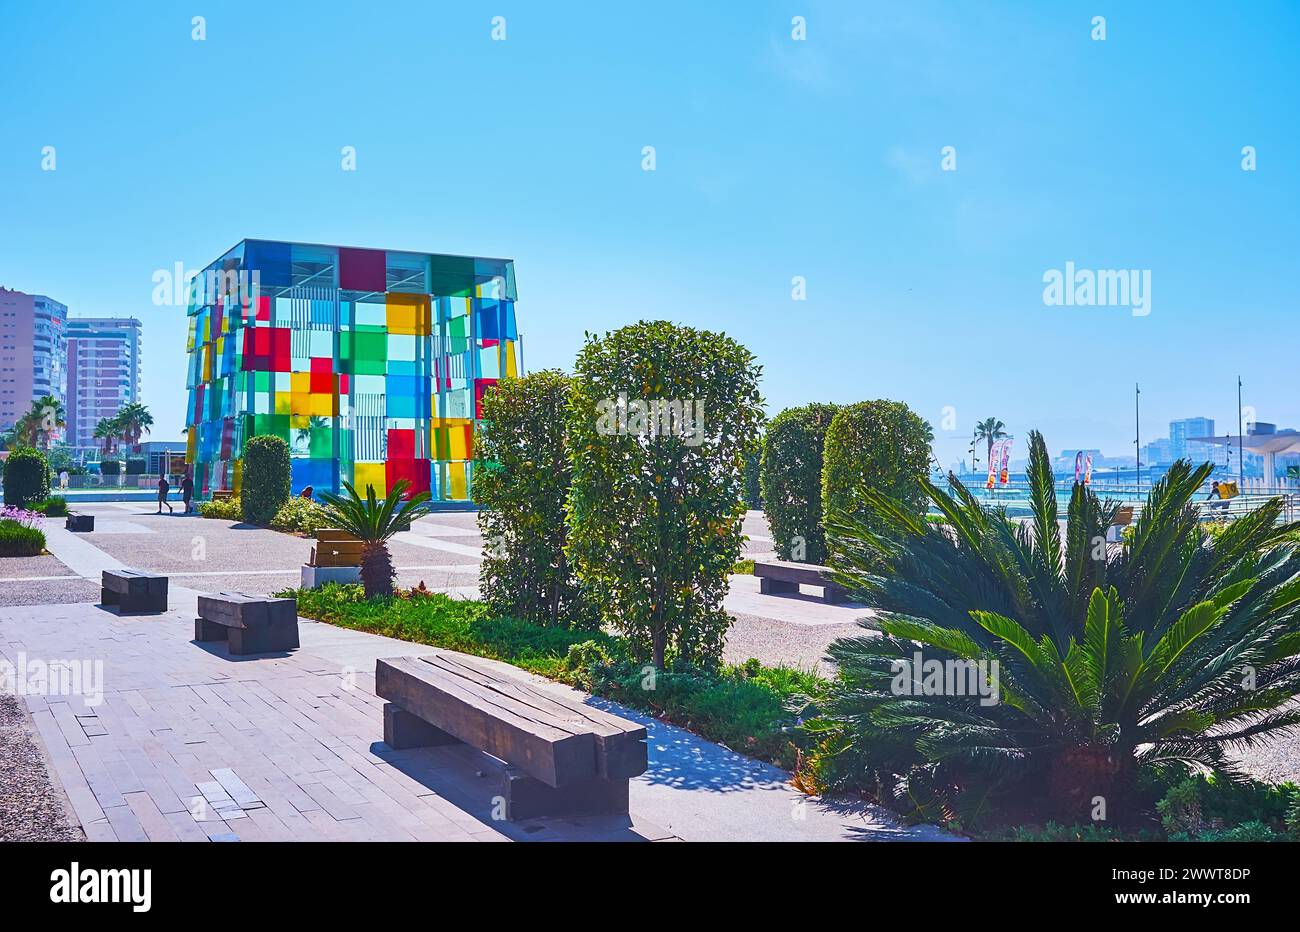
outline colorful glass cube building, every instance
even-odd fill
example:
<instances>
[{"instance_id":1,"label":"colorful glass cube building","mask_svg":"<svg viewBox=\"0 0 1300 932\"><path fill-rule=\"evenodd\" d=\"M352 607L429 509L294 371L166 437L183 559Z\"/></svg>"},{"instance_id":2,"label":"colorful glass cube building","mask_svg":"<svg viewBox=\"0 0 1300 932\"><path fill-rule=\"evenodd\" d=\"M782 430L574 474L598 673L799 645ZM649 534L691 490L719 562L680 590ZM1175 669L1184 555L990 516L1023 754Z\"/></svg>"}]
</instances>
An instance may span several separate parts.
<instances>
[{"instance_id":1,"label":"colorful glass cube building","mask_svg":"<svg viewBox=\"0 0 1300 932\"><path fill-rule=\"evenodd\" d=\"M240 489L243 442L259 434L285 438L291 450L292 490L338 491L346 479L363 494L370 485L381 495L398 480L409 479L413 491L430 491L434 500L467 501L472 480L473 430L484 390L501 378L520 374L513 261L505 260L244 239L191 281L189 295L187 461L192 467L196 493Z\"/></svg>"}]
</instances>

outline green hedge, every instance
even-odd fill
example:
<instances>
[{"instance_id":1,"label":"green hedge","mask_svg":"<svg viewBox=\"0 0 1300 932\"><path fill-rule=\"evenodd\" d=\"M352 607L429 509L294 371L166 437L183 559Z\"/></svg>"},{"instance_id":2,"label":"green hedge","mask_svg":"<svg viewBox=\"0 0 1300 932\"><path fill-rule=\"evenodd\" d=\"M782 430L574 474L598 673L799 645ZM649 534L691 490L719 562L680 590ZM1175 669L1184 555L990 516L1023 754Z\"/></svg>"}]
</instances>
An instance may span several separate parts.
<instances>
[{"instance_id":1,"label":"green hedge","mask_svg":"<svg viewBox=\"0 0 1300 932\"><path fill-rule=\"evenodd\" d=\"M843 407L836 412L826 433L824 452L822 494L824 521L839 512L871 524L871 514L862 507L857 492L863 486L882 492L921 515L926 511L926 496L919 482L929 475L930 445L934 437L930 425L903 403L885 400L876 400Z\"/></svg>"},{"instance_id":2,"label":"green hedge","mask_svg":"<svg viewBox=\"0 0 1300 932\"><path fill-rule=\"evenodd\" d=\"M47 459L43 453L31 447L17 447L8 455L4 479L4 504L25 509L35 503L44 501L50 495L50 481Z\"/></svg>"},{"instance_id":3,"label":"green hedge","mask_svg":"<svg viewBox=\"0 0 1300 932\"><path fill-rule=\"evenodd\" d=\"M772 534L773 544L780 558L823 565L827 558L823 521L822 495L823 452L826 433L837 410L834 404L814 404L783 410L768 424L760 475L763 491L764 511Z\"/></svg>"},{"instance_id":4,"label":"green hedge","mask_svg":"<svg viewBox=\"0 0 1300 932\"><path fill-rule=\"evenodd\" d=\"M106 477L111 476L115 477L121 474L121 469L122 465L120 461L108 459L110 460L102 460L100 464L100 471L101 475Z\"/></svg>"},{"instance_id":5,"label":"green hedge","mask_svg":"<svg viewBox=\"0 0 1300 932\"><path fill-rule=\"evenodd\" d=\"M567 538L564 505L569 493L572 473L565 436L565 418L571 386L570 378L557 370L545 370L499 382L484 394L474 447L476 458L472 491L474 502L482 507L477 519L485 547L480 573L483 600L499 613L554 626L592 628L599 624L599 614L577 579L565 553Z\"/></svg>"},{"instance_id":6,"label":"green hedge","mask_svg":"<svg viewBox=\"0 0 1300 932\"><path fill-rule=\"evenodd\" d=\"M288 443L280 436L262 435L249 438L244 445L242 483L240 493L243 521L264 526L270 524L277 512L290 498L291 469Z\"/></svg>"}]
</instances>

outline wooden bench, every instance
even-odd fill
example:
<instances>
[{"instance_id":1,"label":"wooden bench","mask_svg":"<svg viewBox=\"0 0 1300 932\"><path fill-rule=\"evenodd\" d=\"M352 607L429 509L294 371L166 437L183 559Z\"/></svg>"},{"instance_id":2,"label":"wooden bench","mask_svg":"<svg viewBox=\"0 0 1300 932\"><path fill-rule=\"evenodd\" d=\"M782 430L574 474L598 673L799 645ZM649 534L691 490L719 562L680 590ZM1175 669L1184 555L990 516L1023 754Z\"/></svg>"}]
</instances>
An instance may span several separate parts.
<instances>
[{"instance_id":1,"label":"wooden bench","mask_svg":"<svg viewBox=\"0 0 1300 932\"><path fill-rule=\"evenodd\" d=\"M233 490L213 490L211 493L211 501L227 501L234 498L234 494Z\"/></svg>"},{"instance_id":2,"label":"wooden bench","mask_svg":"<svg viewBox=\"0 0 1300 932\"><path fill-rule=\"evenodd\" d=\"M295 599L252 596L234 591L199 596L194 640L200 642L227 640L230 655L238 655L288 650L300 647Z\"/></svg>"},{"instance_id":3,"label":"wooden bench","mask_svg":"<svg viewBox=\"0 0 1300 932\"><path fill-rule=\"evenodd\" d=\"M308 565L319 567L359 567L363 544L361 540L339 529L321 528L316 531L316 546L312 548Z\"/></svg>"},{"instance_id":4,"label":"wooden bench","mask_svg":"<svg viewBox=\"0 0 1300 932\"><path fill-rule=\"evenodd\" d=\"M101 604L105 606L115 606L121 614L166 612L168 606L168 577L129 569L102 571Z\"/></svg>"},{"instance_id":5,"label":"wooden bench","mask_svg":"<svg viewBox=\"0 0 1300 932\"><path fill-rule=\"evenodd\" d=\"M760 592L765 594L780 593L798 593L800 584L823 587L823 601L830 603L843 602L847 597L846 589L829 579L830 568L819 565L784 561L755 561L753 575L760 578Z\"/></svg>"},{"instance_id":6,"label":"wooden bench","mask_svg":"<svg viewBox=\"0 0 1300 932\"><path fill-rule=\"evenodd\" d=\"M499 672L486 662L456 652L442 651L424 656L377 659L375 693L388 701L384 709L384 741L395 749L463 742L498 760L506 818L514 820L569 813L628 813L629 780L647 770L646 728L563 695L546 691L516 676Z\"/></svg>"},{"instance_id":7,"label":"wooden bench","mask_svg":"<svg viewBox=\"0 0 1300 932\"><path fill-rule=\"evenodd\" d=\"M94 515L68 514L65 520L65 528L70 531L79 532L94 532Z\"/></svg>"}]
</instances>

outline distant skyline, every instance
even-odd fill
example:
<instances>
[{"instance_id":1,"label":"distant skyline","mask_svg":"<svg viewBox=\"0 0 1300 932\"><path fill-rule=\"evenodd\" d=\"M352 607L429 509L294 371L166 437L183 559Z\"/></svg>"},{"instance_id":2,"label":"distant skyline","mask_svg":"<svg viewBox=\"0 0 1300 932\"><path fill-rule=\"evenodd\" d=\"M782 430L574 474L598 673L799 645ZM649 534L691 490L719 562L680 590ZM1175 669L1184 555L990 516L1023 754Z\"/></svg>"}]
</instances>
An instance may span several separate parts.
<instances>
[{"instance_id":1,"label":"distant skyline","mask_svg":"<svg viewBox=\"0 0 1300 932\"><path fill-rule=\"evenodd\" d=\"M514 258L526 368L571 368L584 334L660 316L733 335L758 356L770 415L789 405L891 398L906 402L934 426L939 463L966 458L974 422L998 416L1023 453L1031 427L1043 431L1050 449L1099 448L1108 456L1133 455L1133 385L1142 383L1142 444L1167 435L1170 420L1205 416L1236 433L1238 373L1258 420L1300 427L1294 362L1271 350L1295 345L1300 84L1300 4L1213 4L949 3L666 3L644 6L383 3L260 4L211 0L199 9L88 4L7 9L0 117L0 284L65 303L72 317L137 317L145 326L141 398L155 413L154 438L179 439L185 418L185 307L152 305L155 271L202 268L245 236ZM1069 269L1137 272L1117 284L1142 290L1142 307L1043 301L1052 272ZM505 16L508 39L493 42L491 18ZM806 18L807 40L790 38L795 13ZM193 41L191 16L203 14L207 39ZM1095 15L1107 16L1105 41L1091 39ZM644 146L655 147L655 172L642 171ZM1244 146L1255 148L1256 171L1242 171ZM791 301L796 276L805 279L807 300ZM347 146L355 148L356 172L340 167ZM942 169L946 146L954 148L956 171ZM56 170L41 170L52 146Z\"/></svg>"}]
</instances>

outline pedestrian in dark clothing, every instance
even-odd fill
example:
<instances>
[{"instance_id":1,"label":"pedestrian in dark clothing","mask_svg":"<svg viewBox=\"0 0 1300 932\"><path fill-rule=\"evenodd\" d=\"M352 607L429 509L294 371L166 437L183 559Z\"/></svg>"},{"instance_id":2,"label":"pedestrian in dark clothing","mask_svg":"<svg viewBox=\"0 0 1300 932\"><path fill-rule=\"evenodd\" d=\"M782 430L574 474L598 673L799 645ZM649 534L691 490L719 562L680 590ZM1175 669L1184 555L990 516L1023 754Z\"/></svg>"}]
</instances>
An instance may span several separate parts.
<instances>
[{"instance_id":1,"label":"pedestrian in dark clothing","mask_svg":"<svg viewBox=\"0 0 1300 932\"><path fill-rule=\"evenodd\" d=\"M158 514L162 514L162 508L165 503L169 513L173 512L172 505L166 500L170 489L170 485L164 476L160 476L158 484Z\"/></svg>"},{"instance_id":2,"label":"pedestrian in dark clothing","mask_svg":"<svg viewBox=\"0 0 1300 932\"><path fill-rule=\"evenodd\" d=\"M181 488L182 496L185 506L185 513L190 514L192 509L193 487L193 479L187 474L181 479Z\"/></svg>"}]
</instances>

